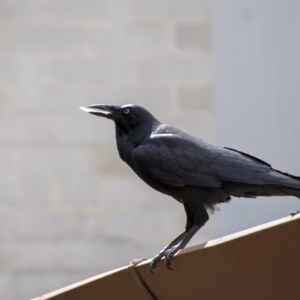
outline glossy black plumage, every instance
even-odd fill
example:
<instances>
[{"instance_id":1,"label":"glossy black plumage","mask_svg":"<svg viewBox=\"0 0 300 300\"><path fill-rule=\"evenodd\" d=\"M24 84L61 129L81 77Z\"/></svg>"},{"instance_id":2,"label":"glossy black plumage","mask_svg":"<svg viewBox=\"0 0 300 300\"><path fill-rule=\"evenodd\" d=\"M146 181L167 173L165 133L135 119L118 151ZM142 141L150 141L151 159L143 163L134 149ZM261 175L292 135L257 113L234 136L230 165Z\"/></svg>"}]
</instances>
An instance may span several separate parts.
<instances>
[{"instance_id":1,"label":"glossy black plumage","mask_svg":"<svg viewBox=\"0 0 300 300\"><path fill-rule=\"evenodd\" d=\"M169 267L174 254L186 246L192 237L208 220L207 208L213 209L218 203L230 201L230 196L245 197L293 195L300 198L300 178L275 170L268 164L250 155L229 148L216 146L172 126L161 123L149 112L142 107L133 105L113 106L97 104L82 109L92 114L105 117L114 121L116 126L116 138L119 155L132 169L138 176L153 188L176 199L184 205L187 217L186 230L166 247L153 259L150 269L153 271L158 261L165 255L167 267Z\"/></svg>"}]
</instances>

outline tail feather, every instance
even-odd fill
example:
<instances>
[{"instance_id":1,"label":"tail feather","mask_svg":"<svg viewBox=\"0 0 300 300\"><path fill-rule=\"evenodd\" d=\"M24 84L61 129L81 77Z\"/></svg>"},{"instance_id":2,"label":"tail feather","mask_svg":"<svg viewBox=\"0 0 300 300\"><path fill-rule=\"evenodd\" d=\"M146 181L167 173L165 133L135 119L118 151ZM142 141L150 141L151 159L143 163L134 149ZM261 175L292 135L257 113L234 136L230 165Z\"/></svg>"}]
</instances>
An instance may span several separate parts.
<instances>
[{"instance_id":1,"label":"tail feather","mask_svg":"<svg viewBox=\"0 0 300 300\"><path fill-rule=\"evenodd\" d=\"M283 190L287 196L294 196L300 199L300 188L299 190L293 189L283 189Z\"/></svg>"},{"instance_id":2,"label":"tail feather","mask_svg":"<svg viewBox=\"0 0 300 300\"><path fill-rule=\"evenodd\" d=\"M286 173L280 171L275 169L270 169L272 170L268 173L272 176L270 178L271 182L268 183L270 183L278 186L279 187L285 188L288 190L290 189L295 190L299 190L300 192L300 177L299 177Z\"/></svg>"},{"instance_id":3,"label":"tail feather","mask_svg":"<svg viewBox=\"0 0 300 300\"><path fill-rule=\"evenodd\" d=\"M280 190L284 192L285 195L294 196L298 198L300 198L300 177L289 174L275 169L271 169L271 172L272 176L275 180L276 185Z\"/></svg>"},{"instance_id":4,"label":"tail feather","mask_svg":"<svg viewBox=\"0 0 300 300\"><path fill-rule=\"evenodd\" d=\"M260 176L261 184L248 184L232 182L223 182L223 189L228 192L231 196L238 197L255 198L258 196L294 196L300 199L300 177L299 177L286 173L273 169L268 172Z\"/></svg>"}]
</instances>

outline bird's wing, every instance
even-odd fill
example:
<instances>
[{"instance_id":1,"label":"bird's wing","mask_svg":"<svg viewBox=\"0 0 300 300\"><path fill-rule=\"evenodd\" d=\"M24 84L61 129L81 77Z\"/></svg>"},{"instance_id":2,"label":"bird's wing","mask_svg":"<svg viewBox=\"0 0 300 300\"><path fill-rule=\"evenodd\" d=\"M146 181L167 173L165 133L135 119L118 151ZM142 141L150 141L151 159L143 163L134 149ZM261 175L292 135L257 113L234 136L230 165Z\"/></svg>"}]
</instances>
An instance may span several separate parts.
<instances>
[{"instance_id":1,"label":"bird's wing","mask_svg":"<svg viewBox=\"0 0 300 300\"><path fill-rule=\"evenodd\" d=\"M265 184L272 166L254 157L236 150L228 148L218 147L199 139L189 136L171 135L169 136L158 136L147 143L139 146L134 150L133 157L133 161L138 168L149 175L154 179L159 181L167 185L178 187L188 185L200 187L217 187L221 186L223 182L227 182L251 184Z\"/></svg>"},{"instance_id":2,"label":"bird's wing","mask_svg":"<svg viewBox=\"0 0 300 300\"><path fill-rule=\"evenodd\" d=\"M225 182L229 182L251 184L266 184L269 179L269 173L272 169L271 165L255 157L243 152L227 147L223 147L221 152L221 156L216 158L214 162L211 166L212 172L216 174Z\"/></svg>"},{"instance_id":3,"label":"bird's wing","mask_svg":"<svg viewBox=\"0 0 300 300\"><path fill-rule=\"evenodd\" d=\"M168 136L164 135L152 139L147 143L136 148L133 153L133 160L136 167L153 178L167 185L178 187L188 185L206 187L217 187L221 185L221 181L214 175L204 171L218 154L211 149L209 149L210 144L206 143L200 146L200 145L188 139L183 139L182 137L175 135Z\"/></svg>"}]
</instances>

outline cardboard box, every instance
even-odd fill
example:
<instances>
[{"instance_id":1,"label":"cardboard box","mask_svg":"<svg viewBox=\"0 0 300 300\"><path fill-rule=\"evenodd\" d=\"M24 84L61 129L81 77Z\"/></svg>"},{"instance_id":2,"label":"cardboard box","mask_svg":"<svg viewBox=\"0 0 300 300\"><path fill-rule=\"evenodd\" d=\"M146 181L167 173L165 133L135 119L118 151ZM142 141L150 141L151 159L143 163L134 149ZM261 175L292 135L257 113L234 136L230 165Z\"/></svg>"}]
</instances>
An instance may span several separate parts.
<instances>
[{"instance_id":1,"label":"cardboard box","mask_svg":"<svg viewBox=\"0 0 300 300\"><path fill-rule=\"evenodd\" d=\"M42 300L78 300L86 299L90 300L99 299L113 300L136 299L140 300L167 299L177 300L190 299L215 300L232 300L239 299L248 300L281 300L285 299L290 300L300 300L300 213L269 223L196 246L185 249L175 256L172 263L173 271L168 270L162 260L153 275L149 272L150 259L136 266L127 266L86 280L53 292L35 299Z\"/></svg>"}]
</instances>

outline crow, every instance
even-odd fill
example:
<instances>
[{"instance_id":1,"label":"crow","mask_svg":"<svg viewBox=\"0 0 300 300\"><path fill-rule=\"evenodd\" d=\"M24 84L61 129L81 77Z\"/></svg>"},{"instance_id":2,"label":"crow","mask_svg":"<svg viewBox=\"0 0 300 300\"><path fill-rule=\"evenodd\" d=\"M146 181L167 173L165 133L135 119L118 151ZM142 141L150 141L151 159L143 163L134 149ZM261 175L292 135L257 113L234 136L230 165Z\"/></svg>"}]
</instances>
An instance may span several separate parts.
<instances>
[{"instance_id":1,"label":"crow","mask_svg":"<svg viewBox=\"0 0 300 300\"><path fill-rule=\"evenodd\" d=\"M175 127L160 122L147 110L143 107L131 104L120 106L96 104L80 108L86 112L113 120L115 124L116 143L120 158L129 165L132 169L143 181L156 190L172 197L183 204L187 218L185 231L162 249L153 259L149 267L152 273L160 260L164 257L166 266L170 268L172 258L179 250L183 249L195 234L209 219L207 209L213 210L219 203L228 202L232 196L239 197L254 198L258 196L281 196L290 195L300 198L300 178L280 171L273 168L267 163L246 153L230 148L214 145Z\"/></svg>"}]
</instances>

